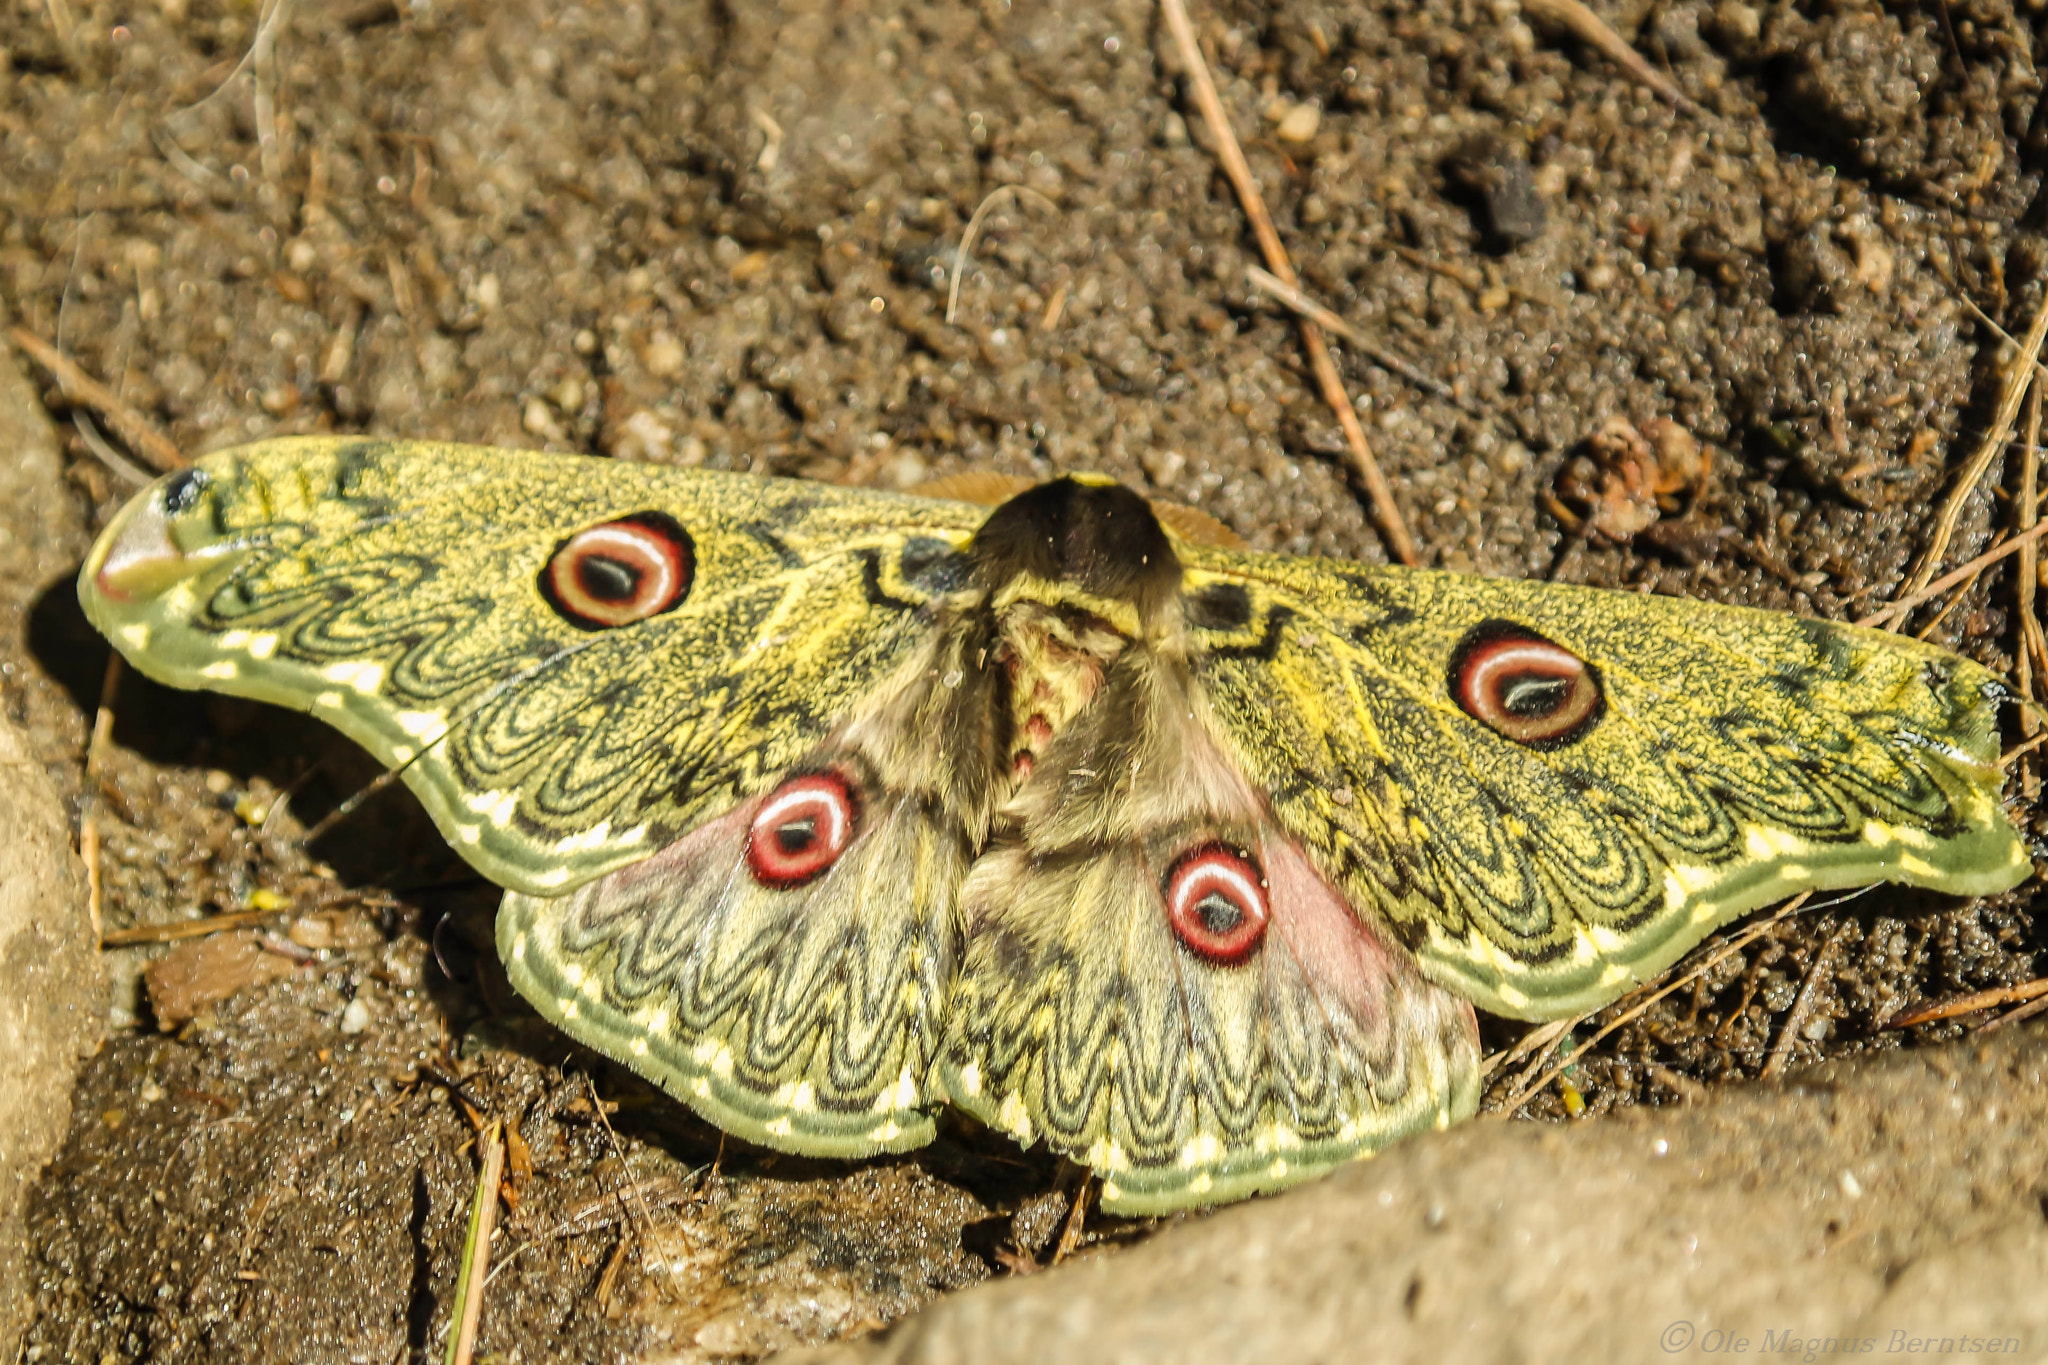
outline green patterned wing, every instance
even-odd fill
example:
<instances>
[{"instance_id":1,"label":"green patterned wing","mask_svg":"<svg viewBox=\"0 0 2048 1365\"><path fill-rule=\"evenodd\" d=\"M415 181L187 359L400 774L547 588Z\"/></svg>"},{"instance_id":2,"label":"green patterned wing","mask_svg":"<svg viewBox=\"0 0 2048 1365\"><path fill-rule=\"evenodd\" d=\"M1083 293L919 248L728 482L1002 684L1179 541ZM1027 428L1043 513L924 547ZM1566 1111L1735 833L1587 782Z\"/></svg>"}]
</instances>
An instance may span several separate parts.
<instances>
[{"instance_id":1,"label":"green patterned wing","mask_svg":"<svg viewBox=\"0 0 2048 1365\"><path fill-rule=\"evenodd\" d=\"M800 483L433 444L322 440L277 442L219 454L141 494L100 539L80 578L91 619L150 676L312 710L398 768L459 852L509 891L497 921L500 950L515 986L563 1031L634 1067L732 1132L783 1149L838 1156L901 1149L930 1139L933 1102L924 1091L958 957L957 889L986 823L997 762L984 624L950 605L973 594L964 547L984 513L973 507Z\"/></svg>"},{"instance_id":2,"label":"green patterned wing","mask_svg":"<svg viewBox=\"0 0 2048 1365\"><path fill-rule=\"evenodd\" d=\"M857 1156L918 1146L932 1139L936 1100L927 1089L961 952L956 894L981 838L998 759L990 674L973 666L987 644L969 621L943 627L897 685L863 700L828 739L783 773L774 787L701 824L660 852L553 899L509 894L497 922L500 953L521 991L560 1028L634 1067L726 1130L767 1145L814 1155Z\"/></svg>"},{"instance_id":3,"label":"green patterned wing","mask_svg":"<svg viewBox=\"0 0 2048 1365\"><path fill-rule=\"evenodd\" d=\"M142 672L172 685L220 690L314 712L399 769L454 847L491 879L527 894L552 895L667 846L689 828L771 785L930 639L933 606L961 588L961 547L984 514L973 506L805 483L431 443L307 438L216 453L137 496L96 544L79 581L86 614Z\"/></svg>"},{"instance_id":4,"label":"green patterned wing","mask_svg":"<svg viewBox=\"0 0 2048 1365\"><path fill-rule=\"evenodd\" d=\"M1935 647L1871 630L1685 600L1183 547L1192 663L1234 759L1264 789L1279 820L1358 903L1380 915L1433 979L1491 1011L1524 1018L1560 1017L1598 1006L1658 972L1728 919L1799 890L1895 881L1965 895L2004 891L2031 873L2027 851L2001 809L1996 714L2006 689L1984 668Z\"/></svg>"},{"instance_id":5,"label":"green patterned wing","mask_svg":"<svg viewBox=\"0 0 2048 1365\"><path fill-rule=\"evenodd\" d=\"M1423 978L1408 953L1316 870L1302 844L1274 825L1259 796L1218 746L1215 723L1177 662L1135 643L1115 662L1098 696L1055 743L1003 816L1011 831L975 864L960 894L966 938L939 1074L954 1103L1026 1144L1039 1140L1100 1173L1105 1209L1150 1215L1290 1186L1417 1130L1444 1126L1475 1111L1479 1086L1476 1024L1470 1005Z\"/></svg>"}]
</instances>

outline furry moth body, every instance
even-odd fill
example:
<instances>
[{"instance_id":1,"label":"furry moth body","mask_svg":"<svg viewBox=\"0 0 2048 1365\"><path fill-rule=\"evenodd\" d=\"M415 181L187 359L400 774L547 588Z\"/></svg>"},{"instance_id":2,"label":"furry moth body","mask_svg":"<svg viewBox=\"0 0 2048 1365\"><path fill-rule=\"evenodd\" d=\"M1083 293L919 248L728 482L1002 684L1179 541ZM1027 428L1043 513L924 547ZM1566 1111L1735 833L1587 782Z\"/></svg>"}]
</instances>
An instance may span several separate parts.
<instances>
[{"instance_id":1,"label":"furry moth body","mask_svg":"<svg viewBox=\"0 0 2048 1365\"><path fill-rule=\"evenodd\" d=\"M91 621L152 678L295 706L327 719L402 773L457 851L505 888L498 943L517 988L568 1034L628 1063L729 1131L789 1151L852 1156L921 1145L946 1105L1092 1166L1111 1210L1153 1213L1282 1187L1474 1110L1479 1089L1474 1007L1534 1019L1595 1007L1660 971L1721 922L1794 891L1893 880L1965 895L2008 889L2032 869L1999 803L1995 676L1951 653L1884 633L1696 602L1248 553L1191 540L1117 485L1063 478L989 507L786 481L431 444L319 438L217 453L137 496L93 548L79 587Z\"/></svg>"}]
</instances>

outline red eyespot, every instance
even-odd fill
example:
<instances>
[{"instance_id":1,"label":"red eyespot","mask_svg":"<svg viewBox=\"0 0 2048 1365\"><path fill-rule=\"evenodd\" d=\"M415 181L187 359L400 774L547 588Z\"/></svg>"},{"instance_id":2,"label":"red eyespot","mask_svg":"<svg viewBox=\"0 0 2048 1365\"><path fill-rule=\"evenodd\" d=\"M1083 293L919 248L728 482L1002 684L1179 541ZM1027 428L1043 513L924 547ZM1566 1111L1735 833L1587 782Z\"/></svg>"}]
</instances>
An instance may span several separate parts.
<instances>
[{"instance_id":1,"label":"red eyespot","mask_svg":"<svg viewBox=\"0 0 2048 1365\"><path fill-rule=\"evenodd\" d=\"M642 621L676 608L688 595L694 574L694 546L681 525L663 513L648 511L593 526L560 543L539 575L539 590L555 611L571 624L585 630L609 629Z\"/></svg>"},{"instance_id":2,"label":"red eyespot","mask_svg":"<svg viewBox=\"0 0 2048 1365\"><path fill-rule=\"evenodd\" d=\"M1247 856L1214 842L1190 849L1177 860L1161 886L1170 924L1183 945L1198 956L1219 966L1233 966L1249 958L1261 944L1270 914L1262 871Z\"/></svg>"},{"instance_id":3,"label":"red eyespot","mask_svg":"<svg viewBox=\"0 0 2048 1365\"><path fill-rule=\"evenodd\" d=\"M746 855L748 866L758 883L781 890L805 884L830 869L855 837L858 811L852 788L838 773L810 774L790 780L764 800L750 825Z\"/></svg>"},{"instance_id":4,"label":"red eyespot","mask_svg":"<svg viewBox=\"0 0 2048 1365\"><path fill-rule=\"evenodd\" d=\"M1451 697L1464 712L1507 739L1538 749L1556 748L1579 739L1603 717L1605 702L1597 669L1568 650L1526 628L1510 622L1496 620L1483 623L1467 633L1450 660L1447 682Z\"/></svg>"}]
</instances>

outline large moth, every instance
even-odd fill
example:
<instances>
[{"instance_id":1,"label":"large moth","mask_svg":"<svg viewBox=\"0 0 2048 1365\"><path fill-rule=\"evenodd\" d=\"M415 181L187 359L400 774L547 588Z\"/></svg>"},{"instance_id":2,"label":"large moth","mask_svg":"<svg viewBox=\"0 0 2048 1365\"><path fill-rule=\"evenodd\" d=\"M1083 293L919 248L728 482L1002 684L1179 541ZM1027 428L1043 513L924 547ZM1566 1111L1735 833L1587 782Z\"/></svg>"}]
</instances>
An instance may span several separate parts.
<instances>
[{"instance_id":1,"label":"large moth","mask_svg":"<svg viewBox=\"0 0 2048 1365\"><path fill-rule=\"evenodd\" d=\"M1948 651L1865 629L1697 602L1254 553L1218 544L1115 484L1064 477L987 506L790 481L424 443L310 438L226 450L138 494L93 548L79 587L91 620L151 677L311 710L399 769L456 850L505 889L497 942L515 984L547 1018L747 1139L796 1152L854 1156L922 1145L947 1105L1091 1166L1112 1211L1154 1213L1276 1189L1475 1110L1479 1088L1474 1007L1534 1020L1596 1007L1664 968L1721 922L1793 891L1895 881L1966 895L2006 890L2032 869L2000 802L1996 677Z\"/></svg>"}]
</instances>

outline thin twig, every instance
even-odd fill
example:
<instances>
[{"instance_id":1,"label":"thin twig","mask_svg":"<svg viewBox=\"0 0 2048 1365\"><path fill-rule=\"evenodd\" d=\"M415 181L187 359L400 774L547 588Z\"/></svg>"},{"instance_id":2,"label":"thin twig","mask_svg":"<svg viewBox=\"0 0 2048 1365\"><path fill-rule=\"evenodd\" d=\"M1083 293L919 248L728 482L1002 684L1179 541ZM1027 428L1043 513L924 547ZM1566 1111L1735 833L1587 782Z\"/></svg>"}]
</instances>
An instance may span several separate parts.
<instances>
[{"instance_id":1,"label":"thin twig","mask_svg":"<svg viewBox=\"0 0 2048 1365\"><path fill-rule=\"evenodd\" d=\"M274 60L277 36L290 9L291 0L272 0L270 12L263 16L248 56L249 63L253 65L252 115L255 122L261 167L267 183L277 183L283 171L272 88L277 83Z\"/></svg>"},{"instance_id":2,"label":"thin twig","mask_svg":"<svg viewBox=\"0 0 2048 1365\"><path fill-rule=\"evenodd\" d=\"M1065 1260L1078 1244L1085 1221L1085 1213L1095 1182L1093 1176L1084 1174L1066 1217L1061 1235L1048 1264L1056 1265Z\"/></svg>"},{"instance_id":3,"label":"thin twig","mask_svg":"<svg viewBox=\"0 0 2048 1365\"><path fill-rule=\"evenodd\" d=\"M88 413L83 408L72 411L73 425L80 438L95 457L111 471L134 487L139 488L152 482L156 476L123 456L100 432Z\"/></svg>"},{"instance_id":4,"label":"thin twig","mask_svg":"<svg viewBox=\"0 0 2048 1365\"><path fill-rule=\"evenodd\" d=\"M352 815L368 801L400 779L410 765L409 761L384 771L346 798L302 835L299 841L300 847L310 847L334 827Z\"/></svg>"},{"instance_id":5,"label":"thin twig","mask_svg":"<svg viewBox=\"0 0 2048 1365\"><path fill-rule=\"evenodd\" d=\"M1502 1112L1511 1114L1596 1045L1624 1025L1644 1013L1657 1002L1701 976L1735 953L1747 947L1804 906L1813 894L1809 891L1800 893L1767 920L1757 922L1701 960L1684 974L1672 980L1617 1016L1592 1037L1546 1071L1534 1081L1520 1086L1501 1107ZM1590 1018L1590 1013L1574 1023Z\"/></svg>"},{"instance_id":6,"label":"thin twig","mask_svg":"<svg viewBox=\"0 0 2048 1365\"><path fill-rule=\"evenodd\" d=\"M672 1296L675 1292L675 1271L676 1257L670 1252L657 1232L640 1183L632 1180L622 1147L593 1081L586 1073L584 1077L594 1112L605 1131L621 1168L627 1171L630 1190L642 1221L642 1232L662 1260L660 1281ZM723 1148L723 1134L721 1130L721 1156Z\"/></svg>"},{"instance_id":7,"label":"thin twig","mask_svg":"<svg viewBox=\"0 0 2048 1365\"><path fill-rule=\"evenodd\" d=\"M1056 214L1059 206L1043 194L1021 184L1005 184L991 191L977 207L966 226L955 252L945 320L949 325L954 322L963 279L970 257L972 246L985 221L1000 200L1006 196L1029 198Z\"/></svg>"},{"instance_id":8,"label":"thin twig","mask_svg":"<svg viewBox=\"0 0 2048 1365\"><path fill-rule=\"evenodd\" d=\"M1678 1094L1684 1102L1691 1104L1703 1102L1708 1094L1707 1087L1692 1078L1685 1076L1662 1064L1651 1063L1648 1069L1652 1078Z\"/></svg>"},{"instance_id":9,"label":"thin twig","mask_svg":"<svg viewBox=\"0 0 2048 1365\"><path fill-rule=\"evenodd\" d=\"M1943 623L1956 611L1969 596L1981 575L1981 570L1976 574L1971 575L1949 599L1935 616L1914 633L1914 638L1921 641L1930 640ZM1897 629L1903 629L1903 620L1897 624Z\"/></svg>"},{"instance_id":10,"label":"thin twig","mask_svg":"<svg viewBox=\"0 0 2048 1365\"><path fill-rule=\"evenodd\" d=\"M1216 154L1239 199L1271 272L1285 284L1298 287L1299 281L1271 219L1227 117L1187 15L1183 0L1161 0L1161 6L1176 43L1194 98L1215 143ZM1419 557L1392 490L1371 449L1318 326L1306 317L1297 320L1306 352L1321 391L1344 432L1352 470L1366 486L1375 518L1395 558L1405 565L1417 565Z\"/></svg>"},{"instance_id":11,"label":"thin twig","mask_svg":"<svg viewBox=\"0 0 2048 1365\"><path fill-rule=\"evenodd\" d=\"M1592 1010L1571 1018L1556 1020L1525 1036L1523 1041L1527 1043L1533 1038L1538 1040L1528 1051L1528 1062L1508 1087L1509 1094L1533 1094L1539 1088L1533 1080L1550 1059L1551 1054L1550 1044L1560 1038L1568 1039L1575 1030L1589 1021L1599 1010Z\"/></svg>"},{"instance_id":12,"label":"thin twig","mask_svg":"<svg viewBox=\"0 0 2048 1365\"><path fill-rule=\"evenodd\" d=\"M1523 0L1523 11L1538 19L1564 27L1582 41L1595 48L1672 106L1684 111L1695 111L1699 108L1680 88L1624 40L1595 13L1577 0Z\"/></svg>"},{"instance_id":13,"label":"thin twig","mask_svg":"<svg viewBox=\"0 0 2048 1365\"><path fill-rule=\"evenodd\" d=\"M500 1119L491 1119L481 1135L483 1162L472 1204L462 1263L455 1291L460 1315L445 1359L448 1365L470 1365L473 1357L487 1274L506 1151Z\"/></svg>"},{"instance_id":14,"label":"thin twig","mask_svg":"<svg viewBox=\"0 0 2048 1365\"><path fill-rule=\"evenodd\" d=\"M265 922L296 908L288 902L275 908L221 913L197 919L137 926L105 933L100 940L102 948L109 948L161 943L206 936Z\"/></svg>"},{"instance_id":15,"label":"thin twig","mask_svg":"<svg viewBox=\"0 0 2048 1365\"><path fill-rule=\"evenodd\" d=\"M103 945L104 880L101 864L101 832L97 819L100 800L95 784L102 772L114 722L114 708L122 675L122 655L111 650L104 670L100 697L85 755L84 768L86 792L80 830L79 851L86 868L89 918L95 941Z\"/></svg>"},{"instance_id":16,"label":"thin twig","mask_svg":"<svg viewBox=\"0 0 2048 1365\"><path fill-rule=\"evenodd\" d=\"M2016 650L2019 693L2030 705L2021 707L2020 724L2023 737L2036 738L2041 724L2031 705L2036 697L2034 665L2036 652L2043 644L2040 624L2034 604L2038 578L2038 547L2031 544L2022 549L2017 565L2017 608L2021 639ZM2024 444L2020 512L2022 532L2032 528L2039 518L2037 489L2043 385L2038 375L2030 386L2027 435ZM2039 795L2038 775L2031 764L2022 773L2022 793L2029 801Z\"/></svg>"},{"instance_id":17,"label":"thin twig","mask_svg":"<svg viewBox=\"0 0 2048 1365\"><path fill-rule=\"evenodd\" d=\"M151 132L152 142L173 168L202 189L224 189L231 183L186 153L178 144L167 127L157 127Z\"/></svg>"},{"instance_id":18,"label":"thin twig","mask_svg":"<svg viewBox=\"0 0 2048 1365\"><path fill-rule=\"evenodd\" d=\"M1979 573L1997 561L2040 539L2048 530L2048 522L2042 522L1994 547L1936 581L1881 609L1856 620L1858 626L1885 626L1895 618L1902 618L1920 604Z\"/></svg>"},{"instance_id":19,"label":"thin twig","mask_svg":"<svg viewBox=\"0 0 2048 1365\"><path fill-rule=\"evenodd\" d=\"M45 6L53 29L61 45L68 47L75 29L75 21L65 0L45 0Z\"/></svg>"},{"instance_id":20,"label":"thin twig","mask_svg":"<svg viewBox=\"0 0 2048 1365\"><path fill-rule=\"evenodd\" d=\"M1482 273L1454 261L1441 259L1411 247L1395 243L1387 243L1384 248L1392 255L1412 265L1451 280L1469 292L1476 294L1487 288L1487 281Z\"/></svg>"},{"instance_id":21,"label":"thin twig","mask_svg":"<svg viewBox=\"0 0 2048 1365\"><path fill-rule=\"evenodd\" d=\"M1375 363L1426 391L1454 402L1459 401L1453 389L1375 342L1361 330L1299 289L1258 266L1247 266L1247 282L1298 314L1340 337Z\"/></svg>"},{"instance_id":22,"label":"thin twig","mask_svg":"<svg viewBox=\"0 0 2048 1365\"><path fill-rule=\"evenodd\" d=\"M1575 1020L1561 1019L1538 1025L1525 1032L1512 1047L1482 1059L1481 1080L1489 1080L1494 1072L1515 1063L1547 1046L1574 1024Z\"/></svg>"},{"instance_id":23,"label":"thin twig","mask_svg":"<svg viewBox=\"0 0 2048 1365\"><path fill-rule=\"evenodd\" d=\"M2033 675L2037 680L2048 675L2048 632L2045 632L2038 614L2023 619L2021 624L2026 652L2031 657ZM2036 699L2031 696L2026 699L2031 705Z\"/></svg>"},{"instance_id":24,"label":"thin twig","mask_svg":"<svg viewBox=\"0 0 2048 1365\"><path fill-rule=\"evenodd\" d=\"M1938 0L1936 8L1942 23L1950 54L1954 58L1956 72L1960 74L1967 71L1967 61L1960 46L1955 30L1948 0Z\"/></svg>"},{"instance_id":25,"label":"thin twig","mask_svg":"<svg viewBox=\"0 0 2048 1365\"><path fill-rule=\"evenodd\" d=\"M86 752L84 768L87 778L97 778L102 771L114 721L116 702L123 673L123 655L110 650L103 672L102 687Z\"/></svg>"},{"instance_id":26,"label":"thin twig","mask_svg":"<svg viewBox=\"0 0 2048 1365\"><path fill-rule=\"evenodd\" d=\"M2028 431L2023 446L2019 532L2030 529L2038 522L2037 486L2038 480L2042 385L2037 379L2031 386L2028 408ZM2033 618L2038 569L2038 547L2030 543L2021 550L2017 568L2017 609L2022 620ZM2022 649L2019 670L2022 694L2032 696L2030 662ZM2030 716L2023 724L2025 734L2031 735L2035 726Z\"/></svg>"},{"instance_id":27,"label":"thin twig","mask_svg":"<svg viewBox=\"0 0 2048 1365\"><path fill-rule=\"evenodd\" d=\"M1061 316L1069 293L1069 283L1062 279L1055 288L1038 323L1039 332L1050 332L1056 327Z\"/></svg>"},{"instance_id":28,"label":"thin twig","mask_svg":"<svg viewBox=\"0 0 2048 1365\"><path fill-rule=\"evenodd\" d=\"M68 401L78 403L102 414L131 449L161 474L188 466L189 462L177 446L105 386L50 344L23 326L10 327L7 334L14 344L49 372Z\"/></svg>"},{"instance_id":29,"label":"thin twig","mask_svg":"<svg viewBox=\"0 0 2048 1365\"><path fill-rule=\"evenodd\" d=\"M1931 542L1907 587L1909 595L1925 587L1946 554L1967 501L2008 440L2048 335L2048 301L2043 302L2025 339L2019 360L2006 374L2001 399L1991 431L1972 458L1942 507Z\"/></svg>"},{"instance_id":30,"label":"thin twig","mask_svg":"<svg viewBox=\"0 0 2048 1365\"><path fill-rule=\"evenodd\" d=\"M594 1296L600 1312L609 1316L617 1281L625 1262L631 1239L622 1232L615 1242L596 1285Z\"/></svg>"},{"instance_id":31,"label":"thin twig","mask_svg":"<svg viewBox=\"0 0 2048 1365\"><path fill-rule=\"evenodd\" d=\"M1976 1029L1975 1033L1985 1033L2019 1022L2048 1010L2048 994L2043 994L2001 1016L1987 1021Z\"/></svg>"},{"instance_id":32,"label":"thin twig","mask_svg":"<svg viewBox=\"0 0 2048 1365\"><path fill-rule=\"evenodd\" d=\"M262 60L266 60L274 44L274 31L284 20L290 8L289 0L275 0L260 16L258 32L250 47L235 66L210 93L192 104L173 112L166 117L166 123L193 114L220 97L243 73Z\"/></svg>"},{"instance_id":33,"label":"thin twig","mask_svg":"<svg viewBox=\"0 0 2048 1365\"><path fill-rule=\"evenodd\" d=\"M695 1190L672 1176L662 1175L585 1200L563 1213L554 1226L523 1245L531 1246L540 1241L578 1236L616 1226L622 1221L630 1223L633 1212L628 1206L628 1198L654 1199L646 1208L683 1203ZM709 1169L708 1165L685 1173L685 1178L695 1182Z\"/></svg>"},{"instance_id":34,"label":"thin twig","mask_svg":"<svg viewBox=\"0 0 2048 1365\"><path fill-rule=\"evenodd\" d=\"M1989 989L1900 1012L1889 1017L1878 1026L1884 1030L1901 1029L1952 1018L2004 1005L2028 1001L2048 993L2048 977L2016 985Z\"/></svg>"},{"instance_id":35,"label":"thin twig","mask_svg":"<svg viewBox=\"0 0 2048 1365\"><path fill-rule=\"evenodd\" d=\"M2013 762L2040 747L2048 738L2048 731L2043 731L2002 754L1998 762L2001 768L2008 767Z\"/></svg>"},{"instance_id":36,"label":"thin twig","mask_svg":"<svg viewBox=\"0 0 2048 1365\"><path fill-rule=\"evenodd\" d=\"M1781 1072L1826 982L1832 979L1832 963L1849 931L1849 926L1844 925L1828 936L1815 955L1798 994L1760 1071L1760 1078L1768 1079Z\"/></svg>"},{"instance_id":37,"label":"thin twig","mask_svg":"<svg viewBox=\"0 0 2048 1365\"><path fill-rule=\"evenodd\" d=\"M87 879L89 921L95 941L103 948L107 946L103 932L104 884L101 866L101 834L95 815L89 810L81 820L79 844L80 857L85 866Z\"/></svg>"},{"instance_id":38,"label":"thin twig","mask_svg":"<svg viewBox=\"0 0 2048 1365\"><path fill-rule=\"evenodd\" d=\"M1957 297L1962 306L2001 341L2018 351L2022 343L2008 332L1989 314L1966 295L1958 293ZM2048 365L2037 360L2035 367L2037 384L2041 379L2048 379ZM1962 287L1944 274L1944 281L1957 290Z\"/></svg>"}]
</instances>

